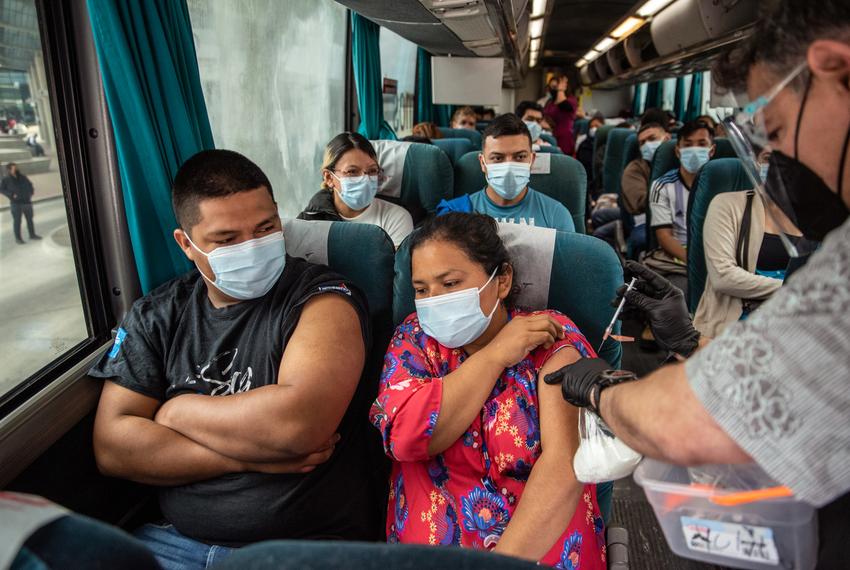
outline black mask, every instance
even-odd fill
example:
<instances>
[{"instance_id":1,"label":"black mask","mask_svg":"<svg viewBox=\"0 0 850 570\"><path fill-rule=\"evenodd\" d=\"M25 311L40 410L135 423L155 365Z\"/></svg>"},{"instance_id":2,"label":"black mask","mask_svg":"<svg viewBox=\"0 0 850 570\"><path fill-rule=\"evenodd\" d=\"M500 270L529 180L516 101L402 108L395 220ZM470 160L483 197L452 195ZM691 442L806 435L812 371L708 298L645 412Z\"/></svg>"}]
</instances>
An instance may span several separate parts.
<instances>
[{"instance_id":1,"label":"black mask","mask_svg":"<svg viewBox=\"0 0 850 570\"><path fill-rule=\"evenodd\" d=\"M842 198L842 192L844 169L850 136L850 127L848 129L840 156L841 165L838 175L837 193L832 192L818 175L798 160L798 142L801 123L811 85L811 74L805 90L798 115L794 142L795 156L791 158L778 151L772 153L765 187L766 191L778 206L802 233L805 238L818 242L823 241L826 235L843 224L850 217L850 213Z\"/></svg>"},{"instance_id":2,"label":"black mask","mask_svg":"<svg viewBox=\"0 0 850 570\"><path fill-rule=\"evenodd\" d=\"M820 242L830 232L843 224L850 213L839 195L831 191L817 174L797 160L787 156L778 151L774 151L771 156L765 189L772 199L802 233L805 238ZM785 192L776 192L777 188L781 189L784 185Z\"/></svg>"}]
</instances>

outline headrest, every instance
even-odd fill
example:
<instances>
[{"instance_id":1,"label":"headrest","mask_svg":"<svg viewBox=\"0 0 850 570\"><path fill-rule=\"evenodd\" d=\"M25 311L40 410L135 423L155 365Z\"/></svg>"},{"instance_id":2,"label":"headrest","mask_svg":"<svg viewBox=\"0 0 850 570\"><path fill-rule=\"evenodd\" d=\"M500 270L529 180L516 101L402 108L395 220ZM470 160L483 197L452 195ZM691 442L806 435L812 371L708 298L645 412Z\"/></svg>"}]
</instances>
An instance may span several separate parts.
<instances>
[{"instance_id":1,"label":"headrest","mask_svg":"<svg viewBox=\"0 0 850 570\"><path fill-rule=\"evenodd\" d=\"M379 191L380 195L389 197L392 201L401 205L411 213L415 222L421 219L428 213L433 213L441 200L451 199L454 175L451 162L443 151L433 145L396 141L379 140L371 141L378 155L378 160L388 179Z\"/></svg>"},{"instance_id":2,"label":"headrest","mask_svg":"<svg viewBox=\"0 0 850 570\"><path fill-rule=\"evenodd\" d=\"M406 159L408 150L413 143L400 141L382 140L372 140L371 143L375 149L378 157L378 162L384 172L385 180L382 184L379 193L383 195L399 198L401 194L401 189Z\"/></svg>"},{"instance_id":3,"label":"headrest","mask_svg":"<svg viewBox=\"0 0 850 570\"><path fill-rule=\"evenodd\" d=\"M472 143L475 150L481 150L482 146L482 134L476 130L466 129L459 129L444 127L438 127L444 138L467 138Z\"/></svg>"}]
</instances>

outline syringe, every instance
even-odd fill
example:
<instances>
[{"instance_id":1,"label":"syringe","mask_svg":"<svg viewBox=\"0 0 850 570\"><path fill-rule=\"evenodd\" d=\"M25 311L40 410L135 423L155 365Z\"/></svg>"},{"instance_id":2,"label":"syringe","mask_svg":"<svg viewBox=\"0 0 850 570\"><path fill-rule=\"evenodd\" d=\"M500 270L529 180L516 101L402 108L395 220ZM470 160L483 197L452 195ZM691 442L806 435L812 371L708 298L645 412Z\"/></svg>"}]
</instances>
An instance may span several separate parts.
<instances>
[{"instance_id":1,"label":"syringe","mask_svg":"<svg viewBox=\"0 0 850 570\"><path fill-rule=\"evenodd\" d=\"M610 323L604 332L602 341L596 352L599 353L604 343L610 335L617 320L624 307L626 300L626 294L632 290L637 278L633 277L629 283L617 308Z\"/></svg>"}]
</instances>

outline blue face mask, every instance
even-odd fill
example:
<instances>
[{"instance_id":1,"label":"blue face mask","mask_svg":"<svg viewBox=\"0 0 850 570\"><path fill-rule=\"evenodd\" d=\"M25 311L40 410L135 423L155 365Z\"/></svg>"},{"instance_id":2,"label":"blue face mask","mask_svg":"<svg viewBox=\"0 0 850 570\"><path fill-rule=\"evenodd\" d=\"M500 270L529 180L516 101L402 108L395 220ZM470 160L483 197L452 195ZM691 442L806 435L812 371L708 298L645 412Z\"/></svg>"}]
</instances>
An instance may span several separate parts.
<instances>
[{"instance_id":1,"label":"blue face mask","mask_svg":"<svg viewBox=\"0 0 850 570\"><path fill-rule=\"evenodd\" d=\"M531 137L532 143L538 140L543 131L542 126L535 121L524 121L524 122L528 129Z\"/></svg>"},{"instance_id":2,"label":"blue face mask","mask_svg":"<svg viewBox=\"0 0 850 570\"><path fill-rule=\"evenodd\" d=\"M769 168L769 164L765 163L760 163L759 166L759 175L762 182L766 182Z\"/></svg>"},{"instance_id":3,"label":"blue face mask","mask_svg":"<svg viewBox=\"0 0 850 570\"><path fill-rule=\"evenodd\" d=\"M480 289L472 288L428 298L415 300L417 315L422 330L447 348L456 348L467 345L481 336L488 327L499 304L498 299L488 316L482 312L480 304L480 292L487 287L496 275L497 268L493 272L487 282Z\"/></svg>"},{"instance_id":4,"label":"blue face mask","mask_svg":"<svg viewBox=\"0 0 850 570\"><path fill-rule=\"evenodd\" d=\"M662 141L647 141L640 147L641 155L644 160L648 162L652 161L655 153L662 143Z\"/></svg>"},{"instance_id":5,"label":"blue face mask","mask_svg":"<svg viewBox=\"0 0 850 570\"><path fill-rule=\"evenodd\" d=\"M499 196L506 200L512 200L519 196L529 183L530 177L531 163L504 162L500 163L486 164L487 170L486 176L488 183Z\"/></svg>"},{"instance_id":6,"label":"blue face mask","mask_svg":"<svg viewBox=\"0 0 850 570\"><path fill-rule=\"evenodd\" d=\"M244 300L256 299L266 294L275 284L284 270L286 253L283 233L279 231L267 236L230 246L219 247L208 253L201 250L187 237L191 245L199 252L208 258L210 266L215 276L214 281L202 273L203 277L223 293L235 299Z\"/></svg>"},{"instance_id":7,"label":"blue face mask","mask_svg":"<svg viewBox=\"0 0 850 570\"><path fill-rule=\"evenodd\" d=\"M710 158L710 147L687 147L680 149L680 162L687 172L692 174L696 174L702 166L708 162Z\"/></svg>"},{"instance_id":8,"label":"blue face mask","mask_svg":"<svg viewBox=\"0 0 850 570\"><path fill-rule=\"evenodd\" d=\"M369 206L373 201L378 191L378 187L379 177L364 174L358 177L345 177L341 178L332 173L332 175L340 181L341 189L339 193L340 197L344 204L353 210L362 210Z\"/></svg>"}]
</instances>

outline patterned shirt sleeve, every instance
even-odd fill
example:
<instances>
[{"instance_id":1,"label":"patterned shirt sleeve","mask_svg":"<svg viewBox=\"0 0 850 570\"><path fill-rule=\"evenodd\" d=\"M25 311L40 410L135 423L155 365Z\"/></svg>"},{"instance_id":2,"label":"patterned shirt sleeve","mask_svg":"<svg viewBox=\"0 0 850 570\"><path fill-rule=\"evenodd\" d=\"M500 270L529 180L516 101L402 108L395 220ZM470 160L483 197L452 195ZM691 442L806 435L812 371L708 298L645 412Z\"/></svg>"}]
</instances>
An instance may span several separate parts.
<instances>
[{"instance_id":1,"label":"patterned shirt sleeve","mask_svg":"<svg viewBox=\"0 0 850 570\"><path fill-rule=\"evenodd\" d=\"M850 221L829 236L820 251L814 254L806 267L792 276L788 283L746 320L737 322L686 363L686 370L692 389L716 422L775 480L791 488L800 499L816 506L824 505L850 490L850 394L847 379L850 362L850 337L846 321L850 312Z\"/></svg>"},{"instance_id":2,"label":"patterned shirt sleeve","mask_svg":"<svg viewBox=\"0 0 850 570\"><path fill-rule=\"evenodd\" d=\"M554 344L548 349L534 351L533 355L535 367L540 370L552 356L563 348L570 347L576 349L583 358L595 358L596 354L592 347L573 321L563 314L554 310L544 311L561 324L565 333L565 337Z\"/></svg>"},{"instance_id":3,"label":"patterned shirt sleeve","mask_svg":"<svg viewBox=\"0 0 850 570\"><path fill-rule=\"evenodd\" d=\"M428 446L439 414L442 396L443 378L433 370L424 346L430 339L422 332L416 317L410 317L396 329L385 359L378 396L370 411L370 421L381 433L386 454L397 461L410 462L429 459Z\"/></svg>"},{"instance_id":4,"label":"patterned shirt sleeve","mask_svg":"<svg viewBox=\"0 0 850 570\"><path fill-rule=\"evenodd\" d=\"M656 180L652 185L650 192L650 197L651 223L652 227L665 226L672 226L674 222L673 206L670 202L669 194L666 188L666 184L661 183L660 180Z\"/></svg>"}]
</instances>

